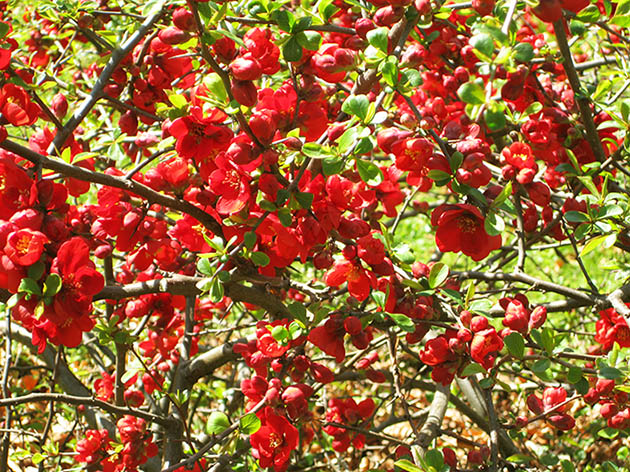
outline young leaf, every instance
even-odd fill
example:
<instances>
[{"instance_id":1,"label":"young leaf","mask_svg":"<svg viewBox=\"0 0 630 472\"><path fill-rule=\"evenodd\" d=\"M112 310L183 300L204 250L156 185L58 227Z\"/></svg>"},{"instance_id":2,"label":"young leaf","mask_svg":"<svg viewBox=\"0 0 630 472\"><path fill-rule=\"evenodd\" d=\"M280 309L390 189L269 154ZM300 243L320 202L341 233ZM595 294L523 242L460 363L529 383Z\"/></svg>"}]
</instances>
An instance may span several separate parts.
<instances>
[{"instance_id":1,"label":"young leaf","mask_svg":"<svg viewBox=\"0 0 630 472\"><path fill-rule=\"evenodd\" d=\"M241 431L245 434L251 435L255 433L260 429L261 425L261 420L257 417L255 413L249 413L241 418L239 422L239 426Z\"/></svg>"},{"instance_id":2,"label":"young leaf","mask_svg":"<svg viewBox=\"0 0 630 472\"><path fill-rule=\"evenodd\" d=\"M230 425L229 420L226 414L222 412L217 411L213 411L208 418L208 422L206 426L206 430L208 434L219 434L227 429Z\"/></svg>"}]
</instances>

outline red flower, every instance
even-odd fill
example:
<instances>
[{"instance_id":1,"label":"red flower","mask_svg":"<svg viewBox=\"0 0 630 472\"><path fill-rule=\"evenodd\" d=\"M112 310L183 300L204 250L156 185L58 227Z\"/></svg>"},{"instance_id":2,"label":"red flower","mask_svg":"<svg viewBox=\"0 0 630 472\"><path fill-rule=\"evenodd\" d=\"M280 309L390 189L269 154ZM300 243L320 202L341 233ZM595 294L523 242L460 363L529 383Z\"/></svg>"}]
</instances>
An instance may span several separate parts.
<instances>
[{"instance_id":1,"label":"red flower","mask_svg":"<svg viewBox=\"0 0 630 472\"><path fill-rule=\"evenodd\" d=\"M478 208L468 204L458 204L452 205L444 204L434 210L431 217L432 226L437 226L436 241L438 248L443 252L462 252L476 261L482 260L492 251L501 247L501 235L491 236L484 229L484 219Z\"/></svg>"},{"instance_id":2,"label":"red flower","mask_svg":"<svg viewBox=\"0 0 630 472\"><path fill-rule=\"evenodd\" d=\"M602 349L605 353L611 350L616 341L620 347L630 347L630 328L623 317L616 312L613 307L599 312L600 319L596 322L596 330L595 341L602 344Z\"/></svg>"},{"instance_id":3,"label":"red flower","mask_svg":"<svg viewBox=\"0 0 630 472\"><path fill-rule=\"evenodd\" d=\"M44 250L44 245L48 242L48 238L41 232L25 228L14 232L8 236L6 245L4 251L11 260L16 264L23 266L30 266L39 260Z\"/></svg>"},{"instance_id":4,"label":"red flower","mask_svg":"<svg viewBox=\"0 0 630 472\"><path fill-rule=\"evenodd\" d=\"M472 359L480 364L487 370L491 369L494 364L497 352L503 348L504 344L502 340L494 328L489 328L475 333L470 346L470 353Z\"/></svg>"},{"instance_id":5,"label":"red flower","mask_svg":"<svg viewBox=\"0 0 630 472\"><path fill-rule=\"evenodd\" d=\"M323 325L315 328L308 334L308 340L327 354L334 357L337 363L342 362L345 357L344 338L346 331L344 327L344 321L341 315L332 315Z\"/></svg>"},{"instance_id":6,"label":"red flower","mask_svg":"<svg viewBox=\"0 0 630 472\"><path fill-rule=\"evenodd\" d=\"M226 115L222 112L215 109L209 117L204 117L202 109L198 107L192 107L190 111L190 115L178 118L169 126L168 131L177 139L176 148L179 155L184 158L194 158L198 163L208 158L216 156L218 153L227 149L233 136L232 132L228 127L220 125L225 119Z\"/></svg>"},{"instance_id":7,"label":"red flower","mask_svg":"<svg viewBox=\"0 0 630 472\"><path fill-rule=\"evenodd\" d=\"M87 430L85 434L85 438L78 441L76 445L77 456L75 457L76 461L89 464L95 464L110 455L108 451L110 441L107 430Z\"/></svg>"},{"instance_id":8,"label":"red flower","mask_svg":"<svg viewBox=\"0 0 630 472\"><path fill-rule=\"evenodd\" d=\"M361 266L350 261L342 261L336 263L331 270L326 274L325 281L327 285L335 287L340 285L347 280L349 293L360 301L365 300L369 295L371 287L374 286L374 277L372 273L363 269Z\"/></svg>"},{"instance_id":9,"label":"red flower","mask_svg":"<svg viewBox=\"0 0 630 472\"><path fill-rule=\"evenodd\" d=\"M505 147L502 151L502 156L506 163L512 165L518 169L531 168L535 167L535 161L532 152L531 147L525 143L515 142L509 147Z\"/></svg>"},{"instance_id":10,"label":"red flower","mask_svg":"<svg viewBox=\"0 0 630 472\"><path fill-rule=\"evenodd\" d=\"M0 155L0 219L9 220L18 210L30 207L34 204L37 199L37 189L35 184L25 171L9 159Z\"/></svg>"},{"instance_id":11,"label":"red flower","mask_svg":"<svg viewBox=\"0 0 630 472\"><path fill-rule=\"evenodd\" d=\"M104 287L104 278L96 269L89 257L89 249L86 243L80 237L75 237L62 244L52 265L51 272L59 274L62 280L62 289L56 294L51 310L46 310L45 315L57 328L57 333L50 338L52 342L70 347L75 347L80 343L82 332L91 330L95 323L90 319L92 297Z\"/></svg>"},{"instance_id":12,"label":"red flower","mask_svg":"<svg viewBox=\"0 0 630 472\"><path fill-rule=\"evenodd\" d=\"M7 83L0 90L0 111L5 119L13 125L17 126L32 125L37 119L41 110L37 104L31 102L30 98L24 89L12 83Z\"/></svg>"},{"instance_id":13,"label":"red flower","mask_svg":"<svg viewBox=\"0 0 630 472\"><path fill-rule=\"evenodd\" d=\"M250 437L254 457L258 459L261 467L273 467L278 472L286 470L291 451L297 449L298 441L298 431L285 417L277 415L271 407L266 407L257 414L260 419L262 424L259 430Z\"/></svg>"}]
</instances>

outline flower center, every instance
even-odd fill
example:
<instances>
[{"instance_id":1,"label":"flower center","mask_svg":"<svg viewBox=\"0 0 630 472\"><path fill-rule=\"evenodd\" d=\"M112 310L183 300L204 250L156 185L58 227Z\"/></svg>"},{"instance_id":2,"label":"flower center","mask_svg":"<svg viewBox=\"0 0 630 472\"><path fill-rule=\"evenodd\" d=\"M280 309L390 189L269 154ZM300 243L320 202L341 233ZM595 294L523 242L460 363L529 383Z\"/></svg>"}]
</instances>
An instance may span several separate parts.
<instances>
[{"instance_id":1,"label":"flower center","mask_svg":"<svg viewBox=\"0 0 630 472\"><path fill-rule=\"evenodd\" d=\"M24 255L28 252L30 239L28 236L22 236L17 243L16 246L17 251L20 255Z\"/></svg>"},{"instance_id":2,"label":"flower center","mask_svg":"<svg viewBox=\"0 0 630 472\"><path fill-rule=\"evenodd\" d=\"M458 226L461 231L467 233L471 233L477 230L478 224L477 220L469 216L463 216L458 219Z\"/></svg>"},{"instance_id":3,"label":"flower center","mask_svg":"<svg viewBox=\"0 0 630 472\"><path fill-rule=\"evenodd\" d=\"M272 432L269 437L269 441L270 447L275 448L279 447L283 442L282 438L276 433Z\"/></svg>"}]
</instances>

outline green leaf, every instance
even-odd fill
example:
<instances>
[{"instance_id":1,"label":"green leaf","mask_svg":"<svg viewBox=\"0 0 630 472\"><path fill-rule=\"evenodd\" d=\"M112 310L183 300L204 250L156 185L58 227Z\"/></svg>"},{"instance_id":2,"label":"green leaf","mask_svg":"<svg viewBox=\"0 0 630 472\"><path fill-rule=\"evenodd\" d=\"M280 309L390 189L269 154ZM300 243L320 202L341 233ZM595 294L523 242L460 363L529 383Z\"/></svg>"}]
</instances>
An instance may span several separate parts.
<instances>
[{"instance_id":1,"label":"green leaf","mask_svg":"<svg viewBox=\"0 0 630 472\"><path fill-rule=\"evenodd\" d=\"M359 127L351 127L344 132L338 139L338 147L339 153L344 154L354 146L357 141L359 134Z\"/></svg>"},{"instance_id":2,"label":"green leaf","mask_svg":"<svg viewBox=\"0 0 630 472\"><path fill-rule=\"evenodd\" d=\"M293 302L286 306L287 308L294 318L300 321L305 325L309 324L308 323L307 312L306 307L302 303L298 302Z\"/></svg>"},{"instance_id":3,"label":"green leaf","mask_svg":"<svg viewBox=\"0 0 630 472\"><path fill-rule=\"evenodd\" d=\"M406 459L402 459L397 461L396 461L394 465L407 472L425 472L421 468L417 466L412 462Z\"/></svg>"},{"instance_id":4,"label":"green leaf","mask_svg":"<svg viewBox=\"0 0 630 472\"><path fill-rule=\"evenodd\" d=\"M60 276L55 273L50 273L47 277L44 283L43 296L47 297L51 297L57 294L60 290L62 286L62 280Z\"/></svg>"},{"instance_id":5,"label":"green leaf","mask_svg":"<svg viewBox=\"0 0 630 472\"><path fill-rule=\"evenodd\" d=\"M344 102L342 105L342 111L349 115L358 117L361 121L365 121L368 113L368 109L370 104L368 97L365 95L350 95Z\"/></svg>"},{"instance_id":6,"label":"green leaf","mask_svg":"<svg viewBox=\"0 0 630 472\"><path fill-rule=\"evenodd\" d=\"M0 37L5 37L9 30L9 24L8 24L4 22L0 22Z\"/></svg>"},{"instance_id":7,"label":"green leaf","mask_svg":"<svg viewBox=\"0 0 630 472\"><path fill-rule=\"evenodd\" d=\"M439 450L435 449L430 449L425 453L424 460L428 467L432 467L439 471L444 465L444 459L442 454Z\"/></svg>"},{"instance_id":8,"label":"green leaf","mask_svg":"<svg viewBox=\"0 0 630 472\"><path fill-rule=\"evenodd\" d=\"M599 376L608 379L615 380L619 379L623 377L623 373L618 369L610 366L603 362L600 363L599 370Z\"/></svg>"},{"instance_id":9,"label":"green leaf","mask_svg":"<svg viewBox=\"0 0 630 472\"><path fill-rule=\"evenodd\" d=\"M477 363L471 363L467 365L466 365L460 374L461 377L465 377L479 373L487 373L486 369L484 367Z\"/></svg>"},{"instance_id":10,"label":"green leaf","mask_svg":"<svg viewBox=\"0 0 630 472\"><path fill-rule=\"evenodd\" d=\"M395 87L398 82L399 69L398 68L398 59L394 56L388 56L386 60L382 62L379 66L379 70L381 73L383 78L388 85Z\"/></svg>"},{"instance_id":11,"label":"green leaf","mask_svg":"<svg viewBox=\"0 0 630 472\"><path fill-rule=\"evenodd\" d=\"M23 278L20 283L18 288L18 292L23 292L28 294L33 295L41 296L42 294L41 290L39 286L36 281L30 278Z\"/></svg>"},{"instance_id":12,"label":"green leaf","mask_svg":"<svg viewBox=\"0 0 630 472\"><path fill-rule=\"evenodd\" d=\"M6 304L7 308L11 309L12 308L17 305L17 304L21 299L24 295L19 293L14 293L7 301Z\"/></svg>"},{"instance_id":13,"label":"green leaf","mask_svg":"<svg viewBox=\"0 0 630 472\"><path fill-rule=\"evenodd\" d=\"M289 332L285 326L281 325L276 325L271 330L271 335L275 341L280 343L285 344L289 341Z\"/></svg>"},{"instance_id":14,"label":"green leaf","mask_svg":"<svg viewBox=\"0 0 630 472\"><path fill-rule=\"evenodd\" d=\"M314 195L312 193L306 192L296 192L294 195L297 201L303 209L310 209L314 199Z\"/></svg>"},{"instance_id":15,"label":"green leaf","mask_svg":"<svg viewBox=\"0 0 630 472\"><path fill-rule=\"evenodd\" d=\"M437 169L433 169L428 171L427 176L428 177L433 180L438 181L449 180L451 179L451 175L444 171Z\"/></svg>"},{"instance_id":16,"label":"green leaf","mask_svg":"<svg viewBox=\"0 0 630 472\"><path fill-rule=\"evenodd\" d=\"M382 172L378 166L372 162L365 160L357 159L356 162L358 172L361 178L367 185L372 186L377 186L383 182L383 176Z\"/></svg>"},{"instance_id":17,"label":"green leaf","mask_svg":"<svg viewBox=\"0 0 630 472\"><path fill-rule=\"evenodd\" d=\"M297 19L293 28L292 32L296 33L304 31L306 29L311 26L312 22L312 17L308 16L302 16Z\"/></svg>"},{"instance_id":18,"label":"green leaf","mask_svg":"<svg viewBox=\"0 0 630 472\"><path fill-rule=\"evenodd\" d=\"M486 217L484 223L484 227L489 236L495 236L501 234L505 228L505 224L502 218L495 212L489 212Z\"/></svg>"},{"instance_id":19,"label":"green leaf","mask_svg":"<svg viewBox=\"0 0 630 472\"><path fill-rule=\"evenodd\" d=\"M215 269L211 262L209 258L205 257L204 258L200 258L197 263L197 269L199 273L210 276L213 275Z\"/></svg>"},{"instance_id":20,"label":"green leaf","mask_svg":"<svg viewBox=\"0 0 630 472\"><path fill-rule=\"evenodd\" d=\"M619 432L619 430L612 428L607 427L597 432L598 436L602 437L606 439L613 439L618 436Z\"/></svg>"},{"instance_id":21,"label":"green leaf","mask_svg":"<svg viewBox=\"0 0 630 472\"><path fill-rule=\"evenodd\" d=\"M322 42L322 38L321 34L315 31L303 31L296 34L295 36L299 45L308 50L313 51L317 51L320 47Z\"/></svg>"},{"instance_id":22,"label":"green leaf","mask_svg":"<svg viewBox=\"0 0 630 472\"><path fill-rule=\"evenodd\" d=\"M280 29L288 33L291 33L295 24L295 18L293 14L287 10L276 10L272 12L271 17L277 24Z\"/></svg>"},{"instance_id":23,"label":"green leaf","mask_svg":"<svg viewBox=\"0 0 630 472\"><path fill-rule=\"evenodd\" d=\"M504 112L501 110L492 110L489 108L484 111L484 120L489 130L493 132L502 130L506 127L507 123Z\"/></svg>"},{"instance_id":24,"label":"green leaf","mask_svg":"<svg viewBox=\"0 0 630 472\"><path fill-rule=\"evenodd\" d=\"M251 250L255 245L257 241L257 236L255 232L251 231L248 232L244 234L244 244L247 249ZM209 275L211 274L207 274L205 275Z\"/></svg>"},{"instance_id":25,"label":"green leaf","mask_svg":"<svg viewBox=\"0 0 630 472\"><path fill-rule=\"evenodd\" d=\"M397 313L390 313L389 315L396 324L398 326L403 330L407 332L411 333L415 332L416 326L412 319L403 314Z\"/></svg>"},{"instance_id":26,"label":"green leaf","mask_svg":"<svg viewBox=\"0 0 630 472\"><path fill-rule=\"evenodd\" d=\"M212 281L209 292L209 296L210 300L214 303L218 303L223 299L224 295L224 288L222 283L216 278Z\"/></svg>"},{"instance_id":27,"label":"green leaf","mask_svg":"<svg viewBox=\"0 0 630 472\"><path fill-rule=\"evenodd\" d=\"M512 183L510 180L504 187L500 193L493 201L491 205L491 208L497 208L501 206L507 199L512 193Z\"/></svg>"},{"instance_id":28,"label":"green leaf","mask_svg":"<svg viewBox=\"0 0 630 472\"><path fill-rule=\"evenodd\" d=\"M37 261L37 262L28 267L27 274L27 276L32 279L37 281L41 278L45 270L45 266L41 261Z\"/></svg>"},{"instance_id":29,"label":"green leaf","mask_svg":"<svg viewBox=\"0 0 630 472\"><path fill-rule=\"evenodd\" d=\"M594 23L600 20L601 14L598 7L593 4L591 4L579 12L576 17L577 20L587 23Z\"/></svg>"},{"instance_id":30,"label":"green leaf","mask_svg":"<svg viewBox=\"0 0 630 472\"><path fill-rule=\"evenodd\" d=\"M188 107L189 101L186 97L187 96L177 93L172 93L168 95L168 98L172 105L180 109L184 109Z\"/></svg>"},{"instance_id":31,"label":"green leaf","mask_svg":"<svg viewBox=\"0 0 630 472\"><path fill-rule=\"evenodd\" d=\"M561 462L562 471L565 472L573 472L576 470L575 469L572 462L570 460L564 459Z\"/></svg>"},{"instance_id":32,"label":"green leaf","mask_svg":"<svg viewBox=\"0 0 630 472\"><path fill-rule=\"evenodd\" d=\"M531 367L531 370L538 375L542 374L543 373L548 369L550 368L551 364L550 360L546 358L545 358L537 360Z\"/></svg>"},{"instance_id":33,"label":"green leaf","mask_svg":"<svg viewBox=\"0 0 630 472\"><path fill-rule=\"evenodd\" d=\"M476 105L480 105L485 103L485 94L483 89L478 83L470 81L463 84L459 87L457 91L457 95L466 103Z\"/></svg>"},{"instance_id":34,"label":"green leaf","mask_svg":"<svg viewBox=\"0 0 630 472\"><path fill-rule=\"evenodd\" d=\"M580 256L584 256L597 248L604 243L608 235L601 235L593 238L585 245L580 253Z\"/></svg>"},{"instance_id":35,"label":"green leaf","mask_svg":"<svg viewBox=\"0 0 630 472\"><path fill-rule=\"evenodd\" d=\"M251 256L251 260L258 266L263 267L267 266L270 262L270 259L268 255L263 252L253 252Z\"/></svg>"},{"instance_id":36,"label":"green leaf","mask_svg":"<svg viewBox=\"0 0 630 472\"><path fill-rule=\"evenodd\" d=\"M549 328L544 328L541 332L541 338L540 336L541 343L547 354L551 355L555 346L555 337L553 331Z\"/></svg>"},{"instance_id":37,"label":"green leaf","mask_svg":"<svg viewBox=\"0 0 630 472\"><path fill-rule=\"evenodd\" d=\"M580 381L583 377L583 372L581 368L574 366L573 366L569 368L567 375L567 379L571 384L575 384Z\"/></svg>"},{"instance_id":38,"label":"green leaf","mask_svg":"<svg viewBox=\"0 0 630 472\"><path fill-rule=\"evenodd\" d=\"M518 62L523 63L527 63L531 61L534 56L534 50L532 45L528 43L519 43L513 47L514 53L514 59Z\"/></svg>"},{"instance_id":39,"label":"green leaf","mask_svg":"<svg viewBox=\"0 0 630 472\"><path fill-rule=\"evenodd\" d=\"M245 434L251 435L255 433L260 429L261 425L261 420L257 417L255 413L249 413L241 418L239 422L239 426L242 432Z\"/></svg>"},{"instance_id":40,"label":"green leaf","mask_svg":"<svg viewBox=\"0 0 630 472\"><path fill-rule=\"evenodd\" d=\"M435 288L441 286L445 282L449 275L450 271L449 267L445 264L441 262L436 262L431 268L430 273L428 278L429 288Z\"/></svg>"},{"instance_id":41,"label":"green leaf","mask_svg":"<svg viewBox=\"0 0 630 472\"><path fill-rule=\"evenodd\" d=\"M384 292L376 290L371 291L371 297L375 302L379 308L384 309L387 296Z\"/></svg>"},{"instance_id":42,"label":"green leaf","mask_svg":"<svg viewBox=\"0 0 630 472\"><path fill-rule=\"evenodd\" d=\"M412 69L405 69L402 74L411 87L417 87L422 84L422 79L421 75L418 70Z\"/></svg>"},{"instance_id":43,"label":"green leaf","mask_svg":"<svg viewBox=\"0 0 630 472\"><path fill-rule=\"evenodd\" d=\"M389 31L387 27L380 27L372 30L367 33L367 39L369 44L374 47L387 54L388 50L388 31Z\"/></svg>"},{"instance_id":44,"label":"green leaf","mask_svg":"<svg viewBox=\"0 0 630 472\"><path fill-rule=\"evenodd\" d=\"M213 411L209 416L207 425L206 426L206 430L208 434L219 434L227 429L230 425L229 420L226 414L222 412L217 411Z\"/></svg>"},{"instance_id":45,"label":"green leaf","mask_svg":"<svg viewBox=\"0 0 630 472\"><path fill-rule=\"evenodd\" d=\"M278 210L277 214L279 219L281 223L284 227L289 227L291 226L293 222L292 217L291 210L287 208L283 208L279 210Z\"/></svg>"},{"instance_id":46,"label":"green leaf","mask_svg":"<svg viewBox=\"0 0 630 472\"><path fill-rule=\"evenodd\" d=\"M513 332L504 338L504 342L510 354L518 359L522 359L524 355L525 343L522 335L517 332Z\"/></svg>"},{"instance_id":47,"label":"green leaf","mask_svg":"<svg viewBox=\"0 0 630 472\"><path fill-rule=\"evenodd\" d=\"M532 458L526 455L520 454L516 454L509 456L506 460L506 461L516 463L528 463L532 461Z\"/></svg>"},{"instance_id":48,"label":"green leaf","mask_svg":"<svg viewBox=\"0 0 630 472\"><path fill-rule=\"evenodd\" d=\"M343 159L339 157L335 156L331 156L323 159L322 164L322 170L326 176L334 175L339 173L344 169L345 163Z\"/></svg>"},{"instance_id":49,"label":"green leaf","mask_svg":"<svg viewBox=\"0 0 630 472\"><path fill-rule=\"evenodd\" d=\"M205 85L211 93L210 95L215 99L221 102L228 103L228 95L223 82L218 74L214 73L206 75L203 81Z\"/></svg>"},{"instance_id":50,"label":"green leaf","mask_svg":"<svg viewBox=\"0 0 630 472\"><path fill-rule=\"evenodd\" d=\"M475 34L469 41L469 44L473 46L477 50L487 57L492 57L494 50L494 40L489 34L485 33Z\"/></svg>"},{"instance_id":51,"label":"green leaf","mask_svg":"<svg viewBox=\"0 0 630 472\"><path fill-rule=\"evenodd\" d=\"M333 16L339 9L333 5L333 0L321 0L318 4L318 11L325 23Z\"/></svg>"},{"instance_id":52,"label":"green leaf","mask_svg":"<svg viewBox=\"0 0 630 472\"><path fill-rule=\"evenodd\" d=\"M569 222L578 222L578 223L591 221L588 215L582 212L576 211L569 211L564 214L564 216L565 220Z\"/></svg>"},{"instance_id":53,"label":"green leaf","mask_svg":"<svg viewBox=\"0 0 630 472\"><path fill-rule=\"evenodd\" d=\"M299 61L302 57L303 52L302 47L295 36L292 36L284 45L282 49L284 59L289 62L295 62Z\"/></svg>"},{"instance_id":54,"label":"green leaf","mask_svg":"<svg viewBox=\"0 0 630 472\"><path fill-rule=\"evenodd\" d=\"M332 155L329 149L325 147L318 143L313 142L309 142L304 144L301 149L302 153L311 158L320 159L326 158Z\"/></svg>"}]
</instances>

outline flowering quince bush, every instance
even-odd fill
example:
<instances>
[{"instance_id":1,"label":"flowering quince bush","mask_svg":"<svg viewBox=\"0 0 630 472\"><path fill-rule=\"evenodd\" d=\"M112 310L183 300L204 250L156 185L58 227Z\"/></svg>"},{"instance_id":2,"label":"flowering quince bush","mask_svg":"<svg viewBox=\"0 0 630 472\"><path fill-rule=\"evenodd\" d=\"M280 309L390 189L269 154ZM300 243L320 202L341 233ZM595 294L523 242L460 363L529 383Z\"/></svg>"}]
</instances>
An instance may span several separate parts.
<instances>
[{"instance_id":1,"label":"flowering quince bush","mask_svg":"<svg viewBox=\"0 0 630 472\"><path fill-rule=\"evenodd\" d=\"M358 470L377 472L540 470L630 471L630 177L629 0L475 0L468 2L417 0L218 1L198 0L10 0L0 2L0 329L0 472L76 470L126 472Z\"/></svg>"}]
</instances>

